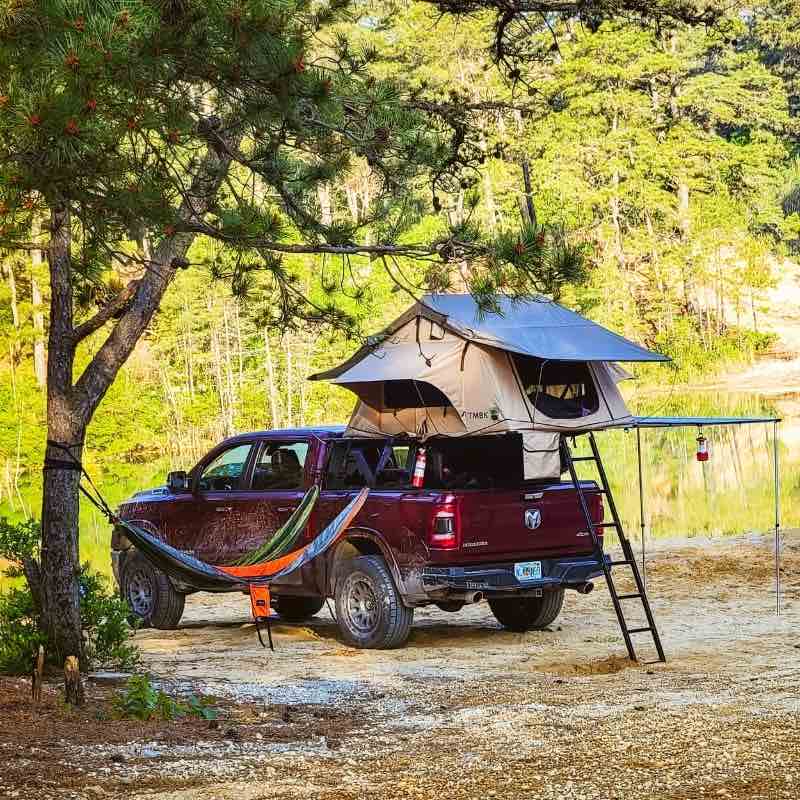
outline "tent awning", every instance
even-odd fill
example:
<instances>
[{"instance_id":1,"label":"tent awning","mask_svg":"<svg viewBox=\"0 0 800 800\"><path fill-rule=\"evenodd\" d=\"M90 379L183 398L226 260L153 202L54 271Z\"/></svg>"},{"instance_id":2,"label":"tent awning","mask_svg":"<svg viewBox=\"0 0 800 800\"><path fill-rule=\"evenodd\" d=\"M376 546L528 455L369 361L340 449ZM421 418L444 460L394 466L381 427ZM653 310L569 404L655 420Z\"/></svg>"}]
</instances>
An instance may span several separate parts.
<instances>
[{"instance_id":1,"label":"tent awning","mask_svg":"<svg viewBox=\"0 0 800 800\"><path fill-rule=\"evenodd\" d=\"M453 339L439 342L425 342L424 351L417 343L395 344L377 348L368 353L363 359L333 379L337 384L376 382L388 380L425 380L433 365L449 356L460 353L464 346L463 342Z\"/></svg>"},{"instance_id":2,"label":"tent awning","mask_svg":"<svg viewBox=\"0 0 800 800\"><path fill-rule=\"evenodd\" d=\"M729 425L760 424L780 422L780 418L774 417L657 417L635 416L630 420L617 426L625 428L666 428L689 427L703 427Z\"/></svg>"}]
</instances>

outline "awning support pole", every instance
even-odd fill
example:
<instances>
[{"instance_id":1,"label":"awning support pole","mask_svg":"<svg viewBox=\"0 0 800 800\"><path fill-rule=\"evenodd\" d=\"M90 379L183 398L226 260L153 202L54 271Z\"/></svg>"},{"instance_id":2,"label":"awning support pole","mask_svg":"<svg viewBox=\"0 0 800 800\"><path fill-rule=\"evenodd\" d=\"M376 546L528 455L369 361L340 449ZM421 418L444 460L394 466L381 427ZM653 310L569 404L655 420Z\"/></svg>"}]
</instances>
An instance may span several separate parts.
<instances>
[{"instance_id":1,"label":"awning support pole","mask_svg":"<svg viewBox=\"0 0 800 800\"><path fill-rule=\"evenodd\" d=\"M641 540L642 578L645 589L647 585L646 554L646 544L645 537L646 529L644 499L643 474L640 428L636 427L637 454L638 470L639 492L639 501Z\"/></svg>"},{"instance_id":2,"label":"awning support pole","mask_svg":"<svg viewBox=\"0 0 800 800\"><path fill-rule=\"evenodd\" d=\"M775 515L774 537L775 559L775 580L776 602L776 615L781 615L781 609L780 597L781 589L780 564L780 484L778 430L778 421L773 421L773 451L774 473Z\"/></svg>"}]
</instances>

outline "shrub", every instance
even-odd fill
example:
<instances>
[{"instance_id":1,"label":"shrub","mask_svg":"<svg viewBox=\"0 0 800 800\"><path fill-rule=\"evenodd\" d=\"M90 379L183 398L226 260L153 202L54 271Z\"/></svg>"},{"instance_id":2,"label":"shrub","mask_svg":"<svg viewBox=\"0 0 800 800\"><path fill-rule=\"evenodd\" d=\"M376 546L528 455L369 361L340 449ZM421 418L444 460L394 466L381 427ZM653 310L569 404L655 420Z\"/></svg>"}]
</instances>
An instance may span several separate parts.
<instances>
[{"instance_id":1,"label":"shrub","mask_svg":"<svg viewBox=\"0 0 800 800\"><path fill-rule=\"evenodd\" d=\"M0 517L0 557L12 562L12 572L15 577L20 573L14 571L14 565L20 565L26 559L34 559L38 558L41 536L41 529L37 520L28 520L17 523L11 523L4 517Z\"/></svg>"},{"instance_id":2,"label":"shrub","mask_svg":"<svg viewBox=\"0 0 800 800\"><path fill-rule=\"evenodd\" d=\"M147 675L133 675L129 680L123 692L116 697L114 705L117 714L122 717L147 721L152 719L169 720L188 715L197 716L207 720L216 719L218 713L211 705L211 699L191 694L185 703L154 687Z\"/></svg>"},{"instance_id":3,"label":"shrub","mask_svg":"<svg viewBox=\"0 0 800 800\"><path fill-rule=\"evenodd\" d=\"M106 578L84 565L80 576L81 616L86 663L90 665L129 669L138 664L138 653L130 640L134 630L128 620L129 610L124 601L108 587ZM40 629L39 616L35 595L29 583L23 588L12 589L0 596L0 672L10 674L24 674L30 672L39 645L44 645L46 657L50 654L46 634ZM17 577L24 573L29 582L38 576L38 557L40 541L40 528L38 522L31 520L14 524L0 517L0 556L12 562L6 570L7 575Z\"/></svg>"},{"instance_id":4,"label":"shrub","mask_svg":"<svg viewBox=\"0 0 800 800\"><path fill-rule=\"evenodd\" d=\"M46 637L39 631L32 596L28 588L20 589L12 589L0 596L0 672L8 674L25 674L31 671L36 653L40 644L46 645Z\"/></svg>"},{"instance_id":5,"label":"shrub","mask_svg":"<svg viewBox=\"0 0 800 800\"><path fill-rule=\"evenodd\" d=\"M124 601L108 589L105 578L98 573L89 571L85 564L80 578L81 596L81 617L86 661L88 665L130 670L137 665L139 658L137 650L130 640L134 632L128 620L129 611ZM38 617L30 589L26 586L0 594L0 672L8 674L25 674L31 671L34 658L40 644L44 646L46 657L49 651L46 634L39 629Z\"/></svg>"},{"instance_id":6,"label":"shrub","mask_svg":"<svg viewBox=\"0 0 800 800\"><path fill-rule=\"evenodd\" d=\"M87 662L94 665L127 669L135 667L139 660L139 652L130 640L136 628L131 625L130 609L125 601L108 586L107 579L99 573L92 571L85 563L80 579L81 603L81 621L85 645L85 655Z\"/></svg>"}]
</instances>

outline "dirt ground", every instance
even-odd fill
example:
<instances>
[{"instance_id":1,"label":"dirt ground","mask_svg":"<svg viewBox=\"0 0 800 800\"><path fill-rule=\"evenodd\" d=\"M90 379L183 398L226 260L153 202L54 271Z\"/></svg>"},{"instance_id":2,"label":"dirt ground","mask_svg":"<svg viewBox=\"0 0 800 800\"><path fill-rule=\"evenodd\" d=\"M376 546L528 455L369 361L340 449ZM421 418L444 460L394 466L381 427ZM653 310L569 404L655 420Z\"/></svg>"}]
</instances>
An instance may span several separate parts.
<instances>
[{"instance_id":1,"label":"dirt ground","mask_svg":"<svg viewBox=\"0 0 800 800\"><path fill-rule=\"evenodd\" d=\"M784 536L782 614L776 616L772 544L768 536L663 544L649 554L648 573L651 597L668 656L667 665L628 662L606 590L601 584L588 598L569 593L563 614L550 630L517 635L501 630L483 603L453 614L419 609L408 647L394 652L358 651L344 647L326 610L309 625L277 625L275 654L260 649L243 596L191 597L181 630L139 632L146 668L172 690L214 693L224 711L220 723L191 720L173 724L106 721L102 709L110 689L95 688L87 711L65 715L53 693L46 702L45 724L36 726L18 698L0 704L0 797L225 799L290 798L337 800L348 798L660 798L795 798L800 790L800 535L794 531Z\"/></svg>"}]
</instances>

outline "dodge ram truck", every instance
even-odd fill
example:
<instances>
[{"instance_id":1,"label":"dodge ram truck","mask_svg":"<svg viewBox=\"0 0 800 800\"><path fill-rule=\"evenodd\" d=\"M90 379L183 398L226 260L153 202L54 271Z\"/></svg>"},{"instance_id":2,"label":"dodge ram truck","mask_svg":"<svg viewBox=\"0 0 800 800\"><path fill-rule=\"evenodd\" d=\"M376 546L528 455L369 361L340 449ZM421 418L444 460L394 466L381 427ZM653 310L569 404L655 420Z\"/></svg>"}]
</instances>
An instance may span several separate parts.
<instances>
[{"instance_id":1,"label":"dodge ram truck","mask_svg":"<svg viewBox=\"0 0 800 800\"><path fill-rule=\"evenodd\" d=\"M312 485L321 488L318 502L296 547L313 538L363 486L370 487L370 495L358 516L335 547L300 570L271 585L275 611L289 622L313 617L331 597L343 638L354 647L391 649L407 642L416 607L433 604L450 613L485 599L500 625L517 632L547 627L559 616L566 588L586 594L602 570L573 484L557 480L532 481L523 479L522 436L515 434L453 438L433 436L423 443L409 438L356 438L343 436L344 428L331 426L245 433L223 441L187 472L170 472L166 486L140 492L121 505L118 514L187 553L214 564L232 564L261 543L287 520ZM166 629L178 626L190 587L178 584L161 572L133 547L119 526L112 533L112 564L122 595L144 624ZM594 482L583 483L594 523L603 521L603 502Z\"/></svg>"}]
</instances>

